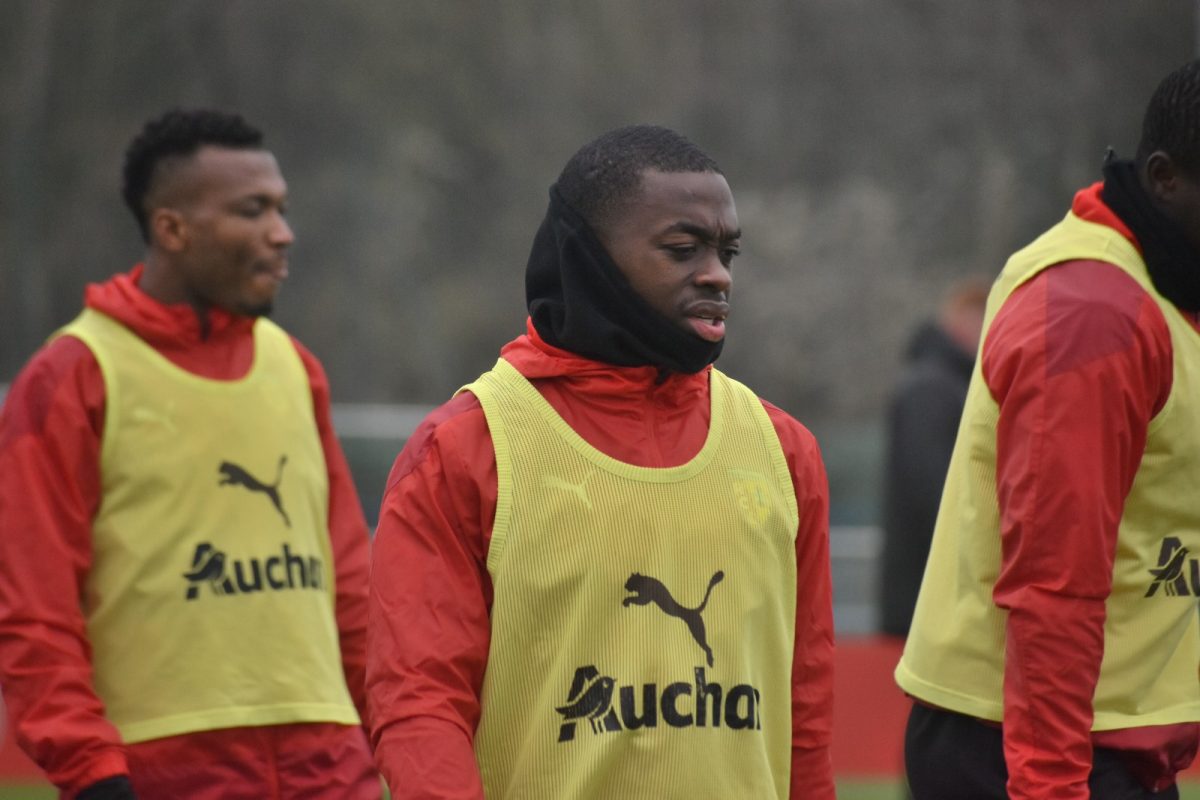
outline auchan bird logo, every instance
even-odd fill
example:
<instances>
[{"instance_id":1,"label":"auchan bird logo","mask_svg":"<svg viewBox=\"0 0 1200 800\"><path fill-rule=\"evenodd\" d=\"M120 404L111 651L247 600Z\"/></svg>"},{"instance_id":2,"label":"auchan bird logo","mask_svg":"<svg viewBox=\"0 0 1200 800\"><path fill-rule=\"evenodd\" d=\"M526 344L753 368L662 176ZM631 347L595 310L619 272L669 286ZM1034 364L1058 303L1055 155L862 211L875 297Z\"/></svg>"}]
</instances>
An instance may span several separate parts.
<instances>
[{"instance_id":1,"label":"auchan bird logo","mask_svg":"<svg viewBox=\"0 0 1200 800\"><path fill-rule=\"evenodd\" d=\"M1195 558L1190 556L1189 548L1183 545L1178 537L1165 537L1162 542L1157 567L1149 570L1152 579L1144 596L1148 598L1156 595L1161 587L1164 596L1200 596L1200 562ZM1190 572L1191 586L1188 580Z\"/></svg>"},{"instance_id":2,"label":"auchan bird logo","mask_svg":"<svg viewBox=\"0 0 1200 800\"><path fill-rule=\"evenodd\" d=\"M555 708L563 717L558 739L559 743L574 739L577 720L587 719L594 734L621 730L621 726L612 707L612 702L615 680L608 676L602 676L593 664L576 670L568 695L566 704Z\"/></svg>"}]
</instances>

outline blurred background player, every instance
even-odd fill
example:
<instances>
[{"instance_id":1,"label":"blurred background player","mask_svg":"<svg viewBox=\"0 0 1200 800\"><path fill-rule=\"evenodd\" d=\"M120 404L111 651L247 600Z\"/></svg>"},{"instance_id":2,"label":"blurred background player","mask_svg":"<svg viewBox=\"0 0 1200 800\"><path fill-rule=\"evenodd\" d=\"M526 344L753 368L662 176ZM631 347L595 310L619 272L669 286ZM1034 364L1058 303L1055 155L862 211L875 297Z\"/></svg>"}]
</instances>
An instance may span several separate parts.
<instances>
[{"instance_id":1,"label":"blurred background player","mask_svg":"<svg viewBox=\"0 0 1200 800\"><path fill-rule=\"evenodd\" d=\"M944 292L935 317L918 325L906 350L904 368L888 404L883 482L883 542L879 566L877 609L880 629L897 660L907 635L930 548L939 503L979 343L989 284L981 277L973 276L953 282ZM902 728L896 728L897 764L902 764Z\"/></svg>"},{"instance_id":2,"label":"blurred background player","mask_svg":"<svg viewBox=\"0 0 1200 800\"><path fill-rule=\"evenodd\" d=\"M538 798L787 797L826 800L835 796L830 758L833 652L826 477L816 442L805 427L710 366L722 350L740 228L730 188L713 160L675 132L650 125L612 130L579 150L562 169L525 272L529 320L525 333L504 347L494 368L425 419L396 461L385 495L373 553L368 682L376 756L396 798Z\"/></svg>"},{"instance_id":3,"label":"blurred background player","mask_svg":"<svg viewBox=\"0 0 1200 800\"><path fill-rule=\"evenodd\" d=\"M1195 616L1200 590L1200 503L1200 328L1200 62L1192 62L1164 78L1149 102L1135 159L1108 158L1101 181L1077 193L1066 218L1010 258L989 296L980 367L973 375L913 622L896 678L914 699L906 740L908 778L915 798L1178 798L1175 775L1193 761L1200 736L1200 635Z\"/></svg>"},{"instance_id":4,"label":"blurred background player","mask_svg":"<svg viewBox=\"0 0 1200 800\"><path fill-rule=\"evenodd\" d=\"M979 342L989 284L977 276L957 281L946 289L935 318L918 326L905 354L905 366L889 404L886 429L883 514L883 547L880 568L879 620L882 633L901 638L907 635L929 550L938 507Z\"/></svg>"},{"instance_id":5,"label":"blurred background player","mask_svg":"<svg viewBox=\"0 0 1200 800\"><path fill-rule=\"evenodd\" d=\"M366 524L330 419L329 383L314 356L266 318L287 272L293 234L286 220L287 187L260 133L237 116L208 111L174 111L148 123L125 154L124 195L147 243L144 263L86 290L84 311L31 358L10 389L0 419L0 679L17 742L67 797L95 800L133 798L379 798L381 791L361 725L368 549Z\"/></svg>"}]
</instances>

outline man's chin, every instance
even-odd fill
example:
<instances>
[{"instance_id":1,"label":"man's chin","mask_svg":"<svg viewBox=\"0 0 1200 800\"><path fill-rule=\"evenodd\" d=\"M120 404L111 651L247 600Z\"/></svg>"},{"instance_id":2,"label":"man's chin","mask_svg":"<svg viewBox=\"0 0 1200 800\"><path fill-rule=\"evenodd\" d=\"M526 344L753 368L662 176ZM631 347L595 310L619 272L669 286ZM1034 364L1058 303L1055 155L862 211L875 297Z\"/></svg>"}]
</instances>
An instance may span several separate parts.
<instances>
[{"instance_id":1,"label":"man's chin","mask_svg":"<svg viewBox=\"0 0 1200 800\"><path fill-rule=\"evenodd\" d=\"M255 318L262 317L269 317L273 310L273 301L265 301L267 302L257 304L244 306L238 309L238 313L246 316Z\"/></svg>"}]
</instances>

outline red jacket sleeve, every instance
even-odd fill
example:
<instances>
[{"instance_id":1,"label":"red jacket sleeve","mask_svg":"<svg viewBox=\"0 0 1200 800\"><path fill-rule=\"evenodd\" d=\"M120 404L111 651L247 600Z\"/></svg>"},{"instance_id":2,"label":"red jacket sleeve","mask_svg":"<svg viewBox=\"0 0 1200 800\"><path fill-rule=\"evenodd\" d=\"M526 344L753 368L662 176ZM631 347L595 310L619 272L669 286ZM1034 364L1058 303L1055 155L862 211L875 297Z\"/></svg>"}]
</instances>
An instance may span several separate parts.
<instances>
[{"instance_id":1,"label":"red jacket sleeve","mask_svg":"<svg viewBox=\"0 0 1200 800\"><path fill-rule=\"evenodd\" d=\"M829 496L826 474L817 442L809 431L788 415L764 400L764 405L779 437L790 470L798 504L799 522L796 540L797 577L795 635L792 675L792 753L790 797L794 800L835 798L835 788L830 750L832 738L834 638L829 543Z\"/></svg>"},{"instance_id":2,"label":"red jacket sleeve","mask_svg":"<svg viewBox=\"0 0 1200 800\"><path fill-rule=\"evenodd\" d=\"M1014 291L986 333L982 367L986 384L1000 408L997 435L997 494L1000 510L1002 564L993 594L996 604L1008 612L1004 691L1004 749L1009 772L1008 792L1012 798L1088 798L1087 778L1092 764L1092 700L1102 658L1105 602L1110 593L1119 519L1144 448L1148 423L1165 402L1171 383L1171 345L1165 322L1155 302L1124 272L1106 263L1075 261L1054 266Z\"/></svg>"},{"instance_id":3,"label":"red jacket sleeve","mask_svg":"<svg viewBox=\"0 0 1200 800\"><path fill-rule=\"evenodd\" d=\"M431 414L414 433L394 465L385 492L373 547L369 621L371 645L366 671L375 758L396 800L483 800L483 791L472 743L480 715L480 697L490 640L491 581L486 569L486 552L496 500L495 462L483 412L474 396L462 394Z\"/></svg>"},{"instance_id":4,"label":"red jacket sleeve","mask_svg":"<svg viewBox=\"0 0 1200 800\"><path fill-rule=\"evenodd\" d=\"M351 474L331 420L331 402L329 382L320 363L303 345L293 339L309 378L316 422L326 461L329 487L328 526L335 572L335 611L344 673L350 693L365 727L367 723L365 687L367 604L370 547L368 528Z\"/></svg>"},{"instance_id":5,"label":"red jacket sleeve","mask_svg":"<svg viewBox=\"0 0 1200 800\"><path fill-rule=\"evenodd\" d=\"M98 780L128 771L118 732L104 717L103 707L93 688L89 645L78 599L91 564L91 521L100 501L99 446L105 407L103 378L88 348L72 337L61 337L40 350L15 379L0 414L0 683L17 743L46 772L49 780L70 794Z\"/></svg>"}]
</instances>

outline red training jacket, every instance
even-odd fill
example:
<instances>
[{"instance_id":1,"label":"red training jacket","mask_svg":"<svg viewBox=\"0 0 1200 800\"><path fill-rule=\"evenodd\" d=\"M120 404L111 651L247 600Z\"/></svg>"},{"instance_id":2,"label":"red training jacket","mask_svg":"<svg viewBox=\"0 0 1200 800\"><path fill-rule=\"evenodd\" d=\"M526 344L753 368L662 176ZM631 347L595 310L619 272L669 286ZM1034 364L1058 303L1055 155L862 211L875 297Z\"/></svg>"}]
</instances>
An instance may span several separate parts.
<instances>
[{"instance_id":1,"label":"red training jacket","mask_svg":"<svg viewBox=\"0 0 1200 800\"><path fill-rule=\"evenodd\" d=\"M145 796L187 796L192 798L287 797L320 787L338 797L379 797L361 729L331 724L288 725L201 732L125 745L107 719L91 682L90 648L78 599L91 562L91 522L101 500L99 453L105 413L105 384L92 352L79 340L65 335L52 341L36 353L13 382L0 415L0 663L0 673L9 719L18 743L68 797L102 778L131 773L135 789ZM163 306L139 290L140 267L86 290L85 304L124 323L176 366L209 379L232 380L246 374L253 360L253 320L214 309L207 313L208 332L190 305ZM336 583L336 612L345 674L356 706L365 718L364 683L367 585L369 548L367 527L347 465L331 424L329 383L320 364L308 350L294 342L310 379L316 420L328 470L330 534ZM209 435L198 423L196 435Z\"/></svg>"},{"instance_id":2,"label":"red training jacket","mask_svg":"<svg viewBox=\"0 0 1200 800\"><path fill-rule=\"evenodd\" d=\"M1002 564L993 595L997 605L1007 610L1003 732L1011 798L1087 798L1093 745L1121 750L1132 770L1149 786L1164 789L1194 758L1200 736L1200 725L1189 723L1092 733L1092 700L1104 650L1105 601L1110 592L1119 520L1144 450L1147 428L1170 394L1173 370L1170 334L1158 304L1132 278L1111 263L1070 261L1048 268L1013 292L991 323L982 350L982 374L1001 411L997 430L997 492L1000 503ZM1138 245L1132 233L1101 200L1099 183L1077 193L1072 211L1083 219L1111 227Z\"/></svg>"}]
</instances>

